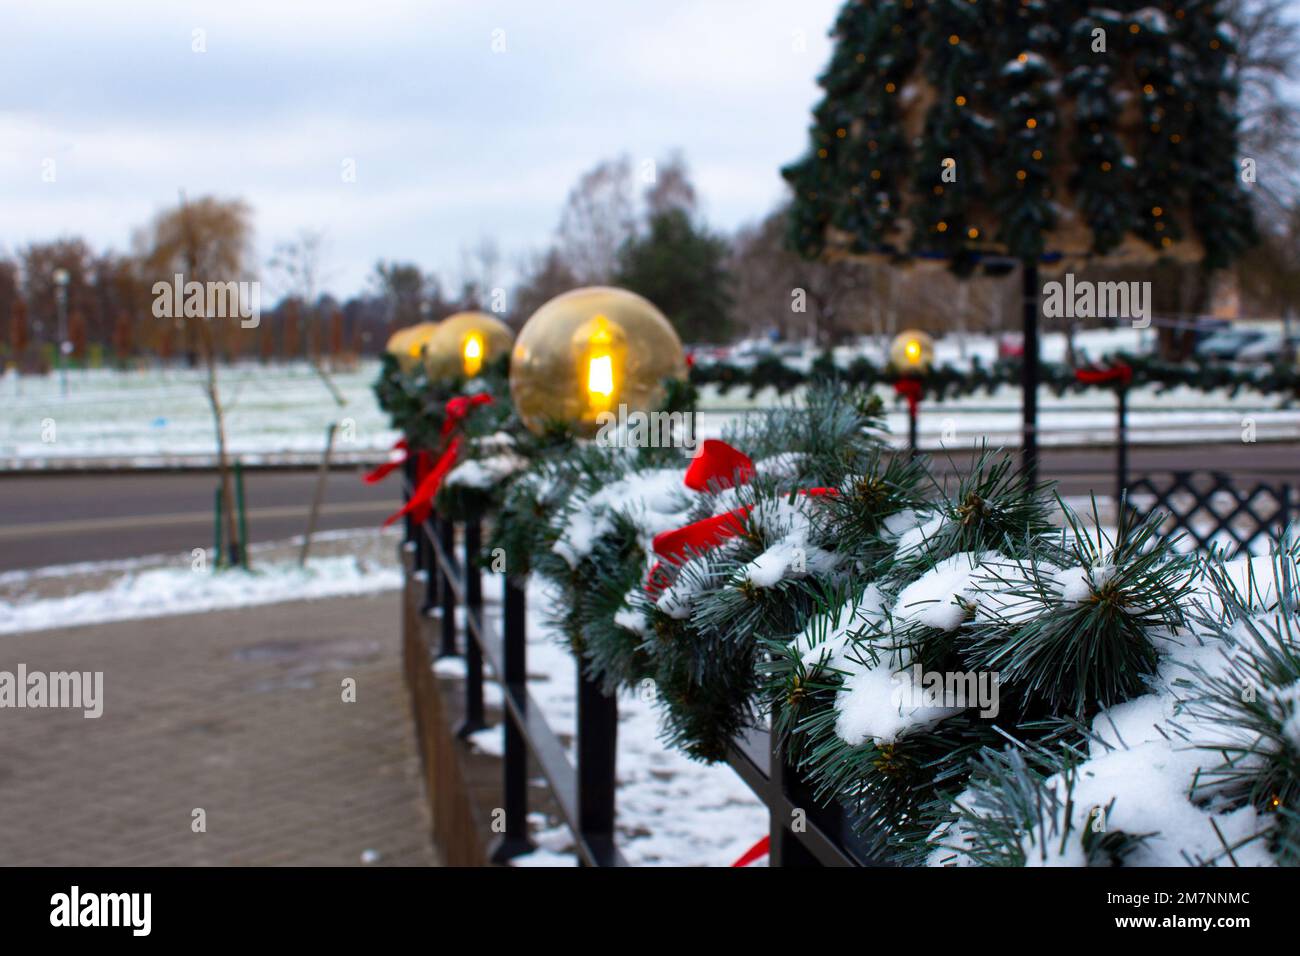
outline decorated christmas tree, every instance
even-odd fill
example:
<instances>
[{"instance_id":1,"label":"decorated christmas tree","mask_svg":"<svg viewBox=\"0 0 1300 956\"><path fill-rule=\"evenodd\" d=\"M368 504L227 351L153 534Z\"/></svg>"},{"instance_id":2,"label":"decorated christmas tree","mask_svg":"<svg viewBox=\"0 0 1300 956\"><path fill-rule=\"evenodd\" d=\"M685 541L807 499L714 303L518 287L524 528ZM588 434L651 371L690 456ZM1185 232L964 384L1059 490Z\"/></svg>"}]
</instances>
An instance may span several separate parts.
<instances>
[{"instance_id":1,"label":"decorated christmas tree","mask_svg":"<svg viewBox=\"0 0 1300 956\"><path fill-rule=\"evenodd\" d=\"M835 49L820 82L826 94L814 110L809 154L783 172L796 193L790 215L790 241L806 256L834 252L944 258L965 269L980 255L997 253L1025 261L1051 256L1172 254L1222 268L1251 243L1254 230L1239 173L1231 66L1232 41L1219 3L1134 0L1105 4L1011 0L883 0L847 3L834 28Z\"/></svg>"},{"instance_id":2,"label":"decorated christmas tree","mask_svg":"<svg viewBox=\"0 0 1300 956\"><path fill-rule=\"evenodd\" d=\"M1256 239L1253 223L1237 147L1232 33L1224 24L1222 3L1132 0L1109 4L1031 0L866 0L846 4L835 25L833 55L820 81L825 93L815 109L808 153L783 171L795 194L789 213L789 242L806 257L884 256L901 261L945 261L960 275L986 261L1020 262L1024 297L1023 452L1028 474L1035 475L1040 302L1039 263L1070 269L1097 259L1143 265L1166 257L1211 271L1225 267Z\"/></svg>"}]
</instances>

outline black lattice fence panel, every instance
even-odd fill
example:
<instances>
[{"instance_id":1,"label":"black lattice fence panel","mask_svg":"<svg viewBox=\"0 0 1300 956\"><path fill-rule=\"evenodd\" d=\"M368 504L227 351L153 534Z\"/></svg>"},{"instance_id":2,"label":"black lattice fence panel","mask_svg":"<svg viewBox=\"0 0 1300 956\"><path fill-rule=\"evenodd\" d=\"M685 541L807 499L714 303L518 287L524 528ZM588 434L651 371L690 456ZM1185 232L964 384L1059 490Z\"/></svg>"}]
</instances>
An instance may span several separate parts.
<instances>
[{"instance_id":1,"label":"black lattice fence panel","mask_svg":"<svg viewBox=\"0 0 1300 956\"><path fill-rule=\"evenodd\" d=\"M1265 549L1268 539L1279 536L1290 521L1299 516L1300 492L1287 482L1234 482L1227 474L1211 471L1172 471L1145 475L1129 483L1127 501L1130 517L1140 520L1155 510L1167 514L1160 530L1167 535L1182 531L1199 549L1206 550L1213 546L1257 553Z\"/></svg>"}]
</instances>

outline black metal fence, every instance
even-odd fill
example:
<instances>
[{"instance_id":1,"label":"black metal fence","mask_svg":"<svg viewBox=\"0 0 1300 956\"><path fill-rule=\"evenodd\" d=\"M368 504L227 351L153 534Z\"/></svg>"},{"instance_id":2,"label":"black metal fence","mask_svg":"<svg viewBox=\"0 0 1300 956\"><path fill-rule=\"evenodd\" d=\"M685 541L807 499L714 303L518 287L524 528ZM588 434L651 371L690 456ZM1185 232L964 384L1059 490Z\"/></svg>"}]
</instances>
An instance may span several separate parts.
<instances>
[{"instance_id":1,"label":"black metal fence","mask_svg":"<svg viewBox=\"0 0 1300 956\"><path fill-rule=\"evenodd\" d=\"M627 866L615 842L617 703L575 663L577 707L573 737L576 762L571 762L559 736L528 691L526 680L526 595L521 583L504 574L500 628L485 619L480 568L481 526L476 520L457 523L432 517L419 524L407 518L406 541L414 550L414 567L424 573L423 615L440 617L438 657L463 655L466 673L464 718L456 733L462 737L485 728L484 692L485 664L500 683L504 707L502 803L504 828L490 854L493 862L503 863L534 848L527 829L529 758L539 767L573 840L580 866ZM840 808L821 808L768 731L757 730L732 745L727 760L769 811L771 866L858 866L872 862ZM413 486L413 473L407 472L407 494Z\"/></svg>"},{"instance_id":2,"label":"black metal fence","mask_svg":"<svg viewBox=\"0 0 1300 956\"><path fill-rule=\"evenodd\" d=\"M1300 491L1290 483L1295 472L1278 475L1275 481L1236 481L1225 473L1216 471L1168 470L1149 472L1129 483L1127 489L1127 506L1135 518L1140 519L1155 511L1165 513L1160 531L1166 534L1183 533L1202 551L1215 546L1250 553L1262 552L1268 540L1279 538L1290 522L1300 519Z\"/></svg>"},{"instance_id":3,"label":"black metal fence","mask_svg":"<svg viewBox=\"0 0 1300 956\"><path fill-rule=\"evenodd\" d=\"M421 613L440 616L439 657L462 654L466 665L465 714L457 734L463 737L484 728L484 667L489 667L501 686L504 708L503 794L504 828L490 858L498 863L534 849L527 830L529 758L539 767L573 839L579 864L589 866L627 866L615 842L617 703L575 663L577 706L573 737L576 762L571 762L558 732L552 728L526 686L526 595L520 582L504 574L500 628L485 620L480 567L482 538L480 522L453 523L433 516L419 525L407 518L405 541L415 549L415 568L424 572L425 597ZM726 760L769 811L769 864L775 866L863 866L880 865L843 806L823 806L787 759L777 735L759 727L732 744ZM1157 507L1171 514L1166 531L1187 530L1202 548L1225 534L1245 548L1261 535L1279 532L1300 505L1300 496L1285 482L1237 488L1225 475L1176 472L1165 482L1149 475L1130 483L1128 504L1138 515ZM408 463L407 494L415 483ZM457 626L458 611L463 612L463 629Z\"/></svg>"},{"instance_id":4,"label":"black metal fence","mask_svg":"<svg viewBox=\"0 0 1300 956\"><path fill-rule=\"evenodd\" d=\"M405 540L415 548L415 569L424 572L425 598L421 613L440 616L439 657L463 654L466 674L464 718L457 732L462 738L487 727L484 715L484 667L489 667L501 686L504 711L504 737L502 793L503 829L490 857L500 863L534 849L528 833L528 769L530 757L541 771L575 843L579 864L590 866L626 866L614 840L614 812L617 703L575 665L577 685L577 717L574 732L576 764L571 763L560 738L528 691L526 680L526 595L519 582L504 574L500 628L485 620L480 567L481 524L471 520L457 524L432 516L418 525L408 517ZM458 609L463 614L464 628L457 627ZM462 546L462 557L455 554L458 536ZM408 495L414 475L407 471Z\"/></svg>"}]
</instances>

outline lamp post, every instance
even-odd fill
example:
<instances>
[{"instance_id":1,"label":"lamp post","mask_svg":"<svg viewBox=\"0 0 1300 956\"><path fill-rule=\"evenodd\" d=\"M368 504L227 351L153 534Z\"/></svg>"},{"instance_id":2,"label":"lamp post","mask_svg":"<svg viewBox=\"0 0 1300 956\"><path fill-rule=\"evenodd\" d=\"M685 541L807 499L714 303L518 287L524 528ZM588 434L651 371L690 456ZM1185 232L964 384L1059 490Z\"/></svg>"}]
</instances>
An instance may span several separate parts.
<instances>
[{"instance_id":1,"label":"lamp post","mask_svg":"<svg viewBox=\"0 0 1300 956\"><path fill-rule=\"evenodd\" d=\"M1037 260L1027 258L1022 265L1022 305L1023 339L1022 368L1022 470L1029 488L1035 487L1038 479L1038 394L1040 366L1039 320L1041 312L1041 293Z\"/></svg>"},{"instance_id":2,"label":"lamp post","mask_svg":"<svg viewBox=\"0 0 1300 956\"><path fill-rule=\"evenodd\" d=\"M566 292L543 305L526 321L515 342L509 371L512 400L524 425L542 435L550 424L562 424L583 438L597 434L607 415L620 416L622 411L648 413L658 410L665 397L665 380L686 380L687 368L682 345L670 323L655 306L637 294L616 288L592 287Z\"/></svg>"},{"instance_id":3,"label":"lamp post","mask_svg":"<svg viewBox=\"0 0 1300 956\"><path fill-rule=\"evenodd\" d=\"M56 360L60 376L61 392L63 396L67 395L66 357L70 350L67 338L67 290L70 280L69 271L61 267L55 269L52 274L55 290L57 317L57 351Z\"/></svg>"},{"instance_id":4,"label":"lamp post","mask_svg":"<svg viewBox=\"0 0 1300 956\"><path fill-rule=\"evenodd\" d=\"M510 352L514 337L509 327L494 317L485 313L472 311L453 314L437 324L436 331L424 342L423 361L429 382L445 381L458 378L471 379L479 375L487 364L496 360Z\"/></svg>"},{"instance_id":5,"label":"lamp post","mask_svg":"<svg viewBox=\"0 0 1300 956\"><path fill-rule=\"evenodd\" d=\"M899 374L895 384L896 392L907 399L909 418L909 453L914 456L918 448L918 412L923 390L923 379L932 364L934 351L932 338L924 332L916 330L904 330L895 337L890 348L890 363Z\"/></svg>"}]
</instances>

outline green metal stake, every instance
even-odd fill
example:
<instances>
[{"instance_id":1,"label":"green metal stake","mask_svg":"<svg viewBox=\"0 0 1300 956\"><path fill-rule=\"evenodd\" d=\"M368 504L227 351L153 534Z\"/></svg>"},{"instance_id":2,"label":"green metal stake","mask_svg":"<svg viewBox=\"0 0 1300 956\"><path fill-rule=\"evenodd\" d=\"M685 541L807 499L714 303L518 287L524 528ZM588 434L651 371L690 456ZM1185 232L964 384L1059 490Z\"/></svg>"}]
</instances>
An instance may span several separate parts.
<instances>
[{"instance_id":1,"label":"green metal stake","mask_svg":"<svg viewBox=\"0 0 1300 956\"><path fill-rule=\"evenodd\" d=\"M240 540L239 562L244 569L248 570L248 543L242 462L236 458L235 467L238 523Z\"/></svg>"},{"instance_id":2,"label":"green metal stake","mask_svg":"<svg viewBox=\"0 0 1300 956\"><path fill-rule=\"evenodd\" d=\"M214 569L220 567L222 548L222 497L220 483L214 490L214 558L213 565Z\"/></svg>"}]
</instances>

